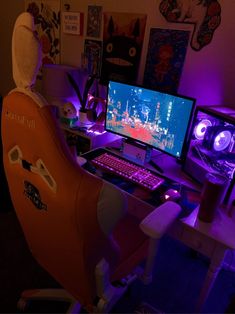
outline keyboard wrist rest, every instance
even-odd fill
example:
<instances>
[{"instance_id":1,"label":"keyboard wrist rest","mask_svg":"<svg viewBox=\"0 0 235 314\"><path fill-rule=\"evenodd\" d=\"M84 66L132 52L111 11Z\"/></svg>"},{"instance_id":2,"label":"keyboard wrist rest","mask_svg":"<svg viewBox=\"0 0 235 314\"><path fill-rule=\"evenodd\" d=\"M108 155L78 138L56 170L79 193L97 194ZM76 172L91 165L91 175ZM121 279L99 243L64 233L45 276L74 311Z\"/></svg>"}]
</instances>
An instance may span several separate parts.
<instances>
[{"instance_id":1,"label":"keyboard wrist rest","mask_svg":"<svg viewBox=\"0 0 235 314\"><path fill-rule=\"evenodd\" d=\"M180 213L181 209L180 205L172 201L168 201L166 202L155 209L146 217L142 220L140 224L140 228L145 234L151 238L156 239L160 239L164 234Z\"/></svg>"}]
</instances>

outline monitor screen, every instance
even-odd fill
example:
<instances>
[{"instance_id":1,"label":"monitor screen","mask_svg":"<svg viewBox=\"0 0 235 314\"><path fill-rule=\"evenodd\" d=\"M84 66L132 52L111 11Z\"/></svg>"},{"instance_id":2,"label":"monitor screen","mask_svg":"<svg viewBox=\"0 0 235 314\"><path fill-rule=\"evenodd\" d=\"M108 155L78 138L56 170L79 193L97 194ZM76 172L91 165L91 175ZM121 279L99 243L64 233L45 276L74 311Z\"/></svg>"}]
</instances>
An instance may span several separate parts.
<instances>
[{"instance_id":1,"label":"monitor screen","mask_svg":"<svg viewBox=\"0 0 235 314\"><path fill-rule=\"evenodd\" d=\"M135 140L167 153L178 158L182 158L186 137L194 106L195 99L183 96L171 94L135 85L131 85L113 81L109 81L108 90L107 108L105 120L105 128L106 130L127 138Z\"/></svg>"}]
</instances>

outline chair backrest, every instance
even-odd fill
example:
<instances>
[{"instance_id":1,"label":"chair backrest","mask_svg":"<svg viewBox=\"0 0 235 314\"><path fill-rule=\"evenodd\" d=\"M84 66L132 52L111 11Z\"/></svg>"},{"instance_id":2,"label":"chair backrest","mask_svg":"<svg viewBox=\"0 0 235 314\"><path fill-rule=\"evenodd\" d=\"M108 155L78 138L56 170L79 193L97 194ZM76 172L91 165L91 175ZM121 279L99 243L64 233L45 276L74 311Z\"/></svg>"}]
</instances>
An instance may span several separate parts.
<instances>
[{"instance_id":1,"label":"chair backrest","mask_svg":"<svg viewBox=\"0 0 235 314\"><path fill-rule=\"evenodd\" d=\"M0 184L0 209L1 213L3 210L4 212L9 211L13 209L13 207L10 196L7 182L3 165L3 155L2 144L2 140L0 137L0 179L1 177ZM2 96L0 96L0 117L1 117L2 111ZM1 129L1 118L0 119L0 131Z\"/></svg>"},{"instance_id":2,"label":"chair backrest","mask_svg":"<svg viewBox=\"0 0 235 314\"><path fill-rule=\"evenodd\" d=\"M118 250L109 234L112 228L125 211L125 200L121 192L117 189L85 171L78 165L70 152L58 123L52 112L51 108L43 98L32 89L40 63L40 45L34 34L34 28L33 17L28 13L23 13L18 18L15 24L12 42L13 66L13 75L17 88L12 91L4 98L2 116L2 134L4 166L14 207L33 255L42 266L68 291L84 305L91 304L95 295L94 269L99 261L104 258L114 266L118 258ZM112 197L116 199L113 213L110 212Z\"/></svg>"}]
</instances>

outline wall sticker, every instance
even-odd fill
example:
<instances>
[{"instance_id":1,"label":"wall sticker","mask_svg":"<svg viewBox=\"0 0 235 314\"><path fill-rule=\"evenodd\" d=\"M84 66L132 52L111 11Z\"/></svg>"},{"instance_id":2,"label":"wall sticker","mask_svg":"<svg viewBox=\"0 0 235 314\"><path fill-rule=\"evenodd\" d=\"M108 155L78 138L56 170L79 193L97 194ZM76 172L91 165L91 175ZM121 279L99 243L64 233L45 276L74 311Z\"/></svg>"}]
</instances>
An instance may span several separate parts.
<instances>
[{"instance_id":1,"label":"wall sticker","mask_svg":"<svg viewBox=\"0 0 235 314\"><path fill-rule=\"evenodd\" d=\"M37 0L35 1L25 0L25 8L27 12L31 13L34 17L34 21L36 30L40 41L42 46L42 54L43 52L42 60L42 64L54 63L56 64L60 63L60 0L52 0L48 1L44 0Z\"/></svg>"},{"instance_id":2,"label":"wall sticker","mask_svg":"<svg viewBox=\"0 0 235 314\"><path fill-rule=\"evenodd\" d=\"M214 32L219 25L221 21L221 6L217 0L164 0L160 2L159 8L160 12L166 19L169 22L187 23L194 24L194 29L191 40L191 48L198 51L210 43L213 37Z\"/></svg>"}]
</instances>

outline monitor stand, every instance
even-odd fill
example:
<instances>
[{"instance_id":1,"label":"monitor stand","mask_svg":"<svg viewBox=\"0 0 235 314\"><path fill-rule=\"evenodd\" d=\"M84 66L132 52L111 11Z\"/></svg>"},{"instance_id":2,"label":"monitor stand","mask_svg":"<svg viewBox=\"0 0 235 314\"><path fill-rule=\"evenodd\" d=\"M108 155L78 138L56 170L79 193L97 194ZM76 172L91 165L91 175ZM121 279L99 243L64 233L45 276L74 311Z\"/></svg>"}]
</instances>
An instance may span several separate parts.
<instances>
[{"instance_id":1,"label":"monitor stand","mask_svg":"<svg viewBox=\"0 0 235 314\"><path fill-rule=\"evenodd\" d=\"M123 155L137 163L142 164L149 161L151 158L151 153L152 149L148 146L137 142L133 140L127 139L123 139L122 144L122 151Z\"/></svg>"}]
</instances>

